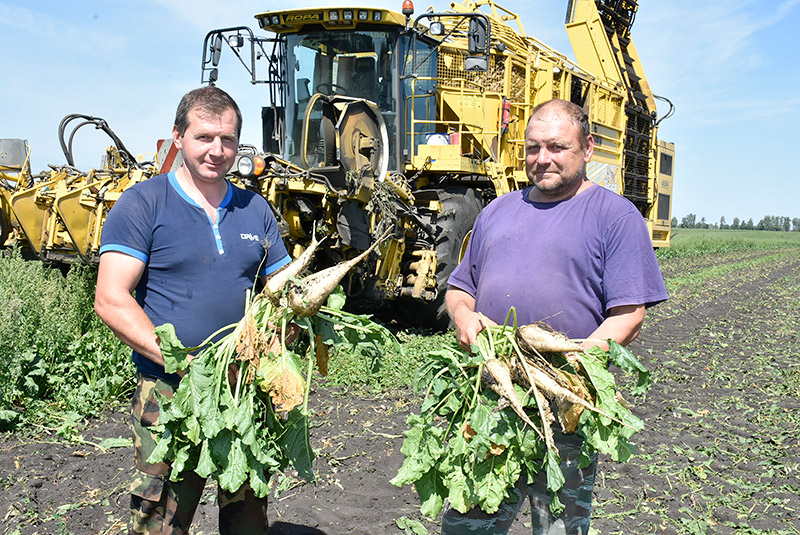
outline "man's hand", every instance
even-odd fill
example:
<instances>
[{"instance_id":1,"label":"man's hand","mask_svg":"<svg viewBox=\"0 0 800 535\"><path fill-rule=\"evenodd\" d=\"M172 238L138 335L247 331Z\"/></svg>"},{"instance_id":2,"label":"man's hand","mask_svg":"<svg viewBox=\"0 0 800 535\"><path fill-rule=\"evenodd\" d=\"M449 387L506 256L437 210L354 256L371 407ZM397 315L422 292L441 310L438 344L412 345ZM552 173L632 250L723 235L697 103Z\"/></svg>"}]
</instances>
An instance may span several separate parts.
<instances>
[{"instance_id":1,"label":"man's hand","mask_svg":"<svg viewBox=\"0 0 800 535\"><path fill-rule=\"evenodd\" d=\"M471 352L471 346L475 344L478 334L484 329L488 327L497 325L495 322L479 313L473 312L466 312L459 314L459 320L454 320L456 327L456 331L457 339L461 348Z\"/></svg>"},{"instance_id":2,"label":"man's hand","mask_svg":"<svg viewBox=\"0 0 800 535\"><path fill-rule=\"evenodd\" d=\"M445 299L448 312L455 326L457 339L461 348L471 352L471 347L476 341L478 333L487 327L496 325L496 323L483 315L474 311L474 298L466 292L457 288L451 287L446 294Z\"/></svg>"}]
</instances>

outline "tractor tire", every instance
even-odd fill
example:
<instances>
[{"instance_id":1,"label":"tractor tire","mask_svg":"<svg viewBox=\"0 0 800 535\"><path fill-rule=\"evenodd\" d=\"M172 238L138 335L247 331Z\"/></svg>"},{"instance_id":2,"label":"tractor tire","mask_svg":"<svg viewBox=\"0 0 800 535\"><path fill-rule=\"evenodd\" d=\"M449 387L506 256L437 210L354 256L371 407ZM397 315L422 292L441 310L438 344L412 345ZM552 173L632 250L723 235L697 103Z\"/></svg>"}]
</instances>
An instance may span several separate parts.
<instances>
[{"instance_id":1,"label":"tractor tire","mask_svg":"<svg viewBox=\"0 0 800 535\"><path fill-rule=\"evenodd\" d=\"M435 250L437 254L437 295L434 300L426 303L408 303L404 315L419 327L429 328L443 332L452 326L446 309L445 298L448 278L459 262L464 241L474 224L476 218L483 206L481 191L464 186L452 186L447 188L437 190L439 200L442 205L442 212L430 223L436 230L436 241Z\"/></svg>"}]
</instances>

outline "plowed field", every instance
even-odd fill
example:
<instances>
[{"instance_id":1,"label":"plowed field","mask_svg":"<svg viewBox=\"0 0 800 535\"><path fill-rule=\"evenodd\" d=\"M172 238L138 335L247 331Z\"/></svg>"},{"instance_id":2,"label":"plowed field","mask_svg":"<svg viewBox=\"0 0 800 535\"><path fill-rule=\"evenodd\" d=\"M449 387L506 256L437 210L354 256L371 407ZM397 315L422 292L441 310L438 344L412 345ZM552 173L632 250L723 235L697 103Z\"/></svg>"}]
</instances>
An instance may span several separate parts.
<instances>
[{"instance_id":1,"label":"plowed field","mask_svg":"<svg viewBox=\"0 0 800 535\"><path fill-rule=\"evenodd\" d=\"M593 528L603 534L649 535L654 534L800 534L800 269L799 249L751 251L664 260L662 266L672 300L650 310L643 333L630 347L653 372L654 384L645 399L636 400L635 413L645 420L646 429L634 437L639 454L624 465L601 458L593 512ZM399 450L406 417L418 404L411 390L369 396L321 384L312 394L311 404L315 412L312 442L318 453L316 484L291 484L270 497L272 534L403 534L394 520L403 517L420 520L416 495L411 488L396 488L388 483L403 460ZM128 500L126 489L132 458L131 446L115 447L104 439L128 436L123 408L80 430L85 440L106 446L64 444L46 432L0 437L0 513L3 534L124 534ZM194 535L216 533L215 491L210 485L196 516ZM524 508L511 533L530 533ZM437 522L422 520L430 533L438 533Z\"/></svg>"}]
</instances>

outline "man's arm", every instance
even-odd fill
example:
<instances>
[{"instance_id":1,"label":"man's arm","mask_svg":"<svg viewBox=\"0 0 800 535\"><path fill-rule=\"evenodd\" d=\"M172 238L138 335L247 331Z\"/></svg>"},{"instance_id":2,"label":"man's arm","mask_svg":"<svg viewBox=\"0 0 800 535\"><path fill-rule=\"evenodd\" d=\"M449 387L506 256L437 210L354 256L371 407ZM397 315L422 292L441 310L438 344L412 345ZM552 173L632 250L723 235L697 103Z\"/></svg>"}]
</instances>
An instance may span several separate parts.
<instances>
[{"instance_id":1,"label":"man's arm","mask_svg":"<svg viewBox=\"0 0 800 535\"><path fill-rule=\"evenodd\" d=\"M102 254L99 265L94 308L99 317L104 321L119 339L134 350L160 365L164 363L157 337L154 332L154 325L144 311L135 300L132 294L144 271L145 265L141 260L119 252L110 251Z\"/></svg>"},{"instance_id":2,"label":"man's arm","mask_svg":"<svg viewBox=\"0 0 800 535\"><path fill-rule=\"evenodd\" d=\"M475 301L472 295L456 287L450 286L447 291L445 297L445 304L449 315L455 325L457 338L460 346L466 350L470 350L470 346L475 343L478 333L485 328L489 326L496 325L493 321L478 313L474 310Z\"/></svg>"},{"instance_id":3,"label":"man's arm","mask_svg":"<svg viewBox=\"0 0 800 535\"><path fill-rule=\"evenodd\" d=\"M615 307L609 309L609 315L588 338L590 338L584 344L587 348L596 345L600 346L607 350L607 344L598 342L598 341L611 339L624 346L630 343L639 335L645 316L645 304L639 305L626 305Z\"/></svg>"}]
</instances>

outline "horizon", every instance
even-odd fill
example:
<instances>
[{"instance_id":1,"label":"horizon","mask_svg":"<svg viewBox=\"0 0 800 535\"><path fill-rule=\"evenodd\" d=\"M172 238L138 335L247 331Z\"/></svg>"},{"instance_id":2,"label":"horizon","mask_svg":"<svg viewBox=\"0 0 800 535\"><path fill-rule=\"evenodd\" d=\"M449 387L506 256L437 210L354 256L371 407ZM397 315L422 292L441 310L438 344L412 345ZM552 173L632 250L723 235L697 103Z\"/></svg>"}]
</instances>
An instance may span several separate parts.
<instances>
[{"instance_id":1,"label":"horizon","mask_svg":"<svg viewBox=\"0 0 800 535\"><path fill-rule=\"evenodd\" d=\"M796 201L800 196L800 182L796 169L780 160L792 152L790 142L794 127L800 120L800 96L790 90L800 79L800 63L787 54L797 42L794 29L800 21L800 0L692 2L679 0L670 3L640 2L631 34L653 93L667 97L676 107L675 115L659 125L659 138L676 144L672 218L694 213L713 221L735 217L756 220L767 215L797 217ZM243 25L255 27L254 14L268 9L262 2L247 0L223 6L217 2L180 0L147 0L131 3L87 1L76 4L46 0L32 3L14 0L0 2L0 25L7 40L17 45L6 58L6 82L0 86L0 97L6 104L0 137L25 139L29 143L34 174L65 161L57 139L58 125L62 117L75 112L102 118L134 154L155 152L156 140L170 136L175 107L183 93L199 85L203 38L210 29ZM575 59L563 25L567 2L555 6L551 2L512 0L499 5L519 14L525 32L573 60ZM231 56L224 58L219 82L240 104L245 118L242 141L260 146L260 106L265 103ZM109 140L87 128L74 137L75 164L82 171L97 167ZM344 5L348 2L303 0L293 7ZM402 2L381 0L373 4L399 11ZM417 4L416 16L428 5ZM659 102L659 117L667 113ZM740 153L758 161L744 161Z\"/></svg>"}]
</instances>

